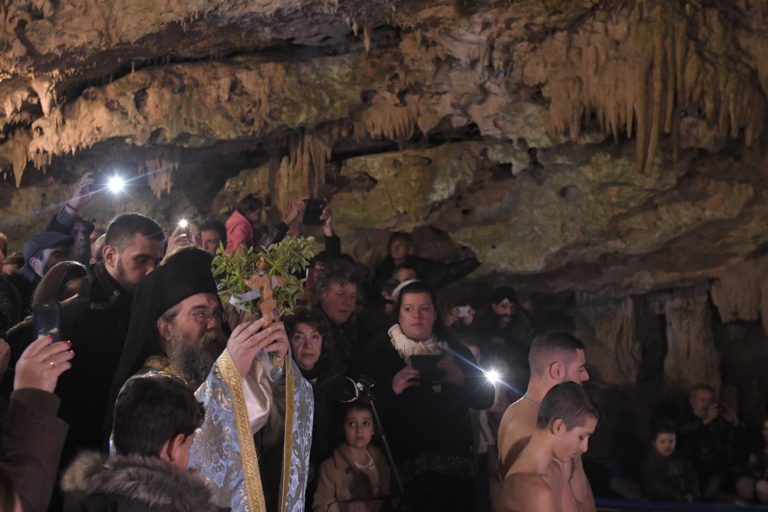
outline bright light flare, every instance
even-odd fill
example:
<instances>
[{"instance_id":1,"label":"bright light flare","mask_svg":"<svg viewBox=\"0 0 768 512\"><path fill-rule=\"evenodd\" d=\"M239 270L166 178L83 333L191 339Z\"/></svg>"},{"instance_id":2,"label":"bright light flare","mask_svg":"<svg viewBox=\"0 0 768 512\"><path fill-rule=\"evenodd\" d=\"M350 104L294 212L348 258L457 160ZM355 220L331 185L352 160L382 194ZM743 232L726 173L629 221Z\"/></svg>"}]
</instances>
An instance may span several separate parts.
<instances>
[{"instance_id":1,"label":"bright light flare","mask_svg":"<svg viewBox=\"0 0 768 512\"><path fill-rule=\"evenodd\" d=\"M485 371L484 374L486 378L491 384L495 384L501 381L501 375L497 370L491 369L492 370Z\"/></svg>"},{"instance_id":2,"label":"bright light flare","mask_svg":"<svg viewBox=\"0 0 768 512\"><path fill-rule=\"evenodd\" d=\"M113 194L118 194L122 192L125 188L125 180L121 177L116 175L108 179L107 187L109 191Z\"/></svg>"},{"instance_id":3,"label":"bright light flare","mask_svg":"<svg viewBox=\"0 0 768 512\"><path fill-rule=\"evenodd\" d=\"M184 229L185 229L188 227L189 223L187 219L181 219L178 223L179 228Z\"/></svg>"}]
</instances>

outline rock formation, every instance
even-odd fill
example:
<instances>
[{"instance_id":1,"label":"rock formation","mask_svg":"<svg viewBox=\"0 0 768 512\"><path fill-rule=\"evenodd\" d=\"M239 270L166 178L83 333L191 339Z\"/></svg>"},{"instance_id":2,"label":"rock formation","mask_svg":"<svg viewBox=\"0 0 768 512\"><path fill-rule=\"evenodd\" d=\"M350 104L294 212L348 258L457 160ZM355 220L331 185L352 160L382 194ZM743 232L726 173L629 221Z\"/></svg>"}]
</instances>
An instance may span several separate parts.
<instances>
[{"instance_id":1,"label":"rock formation","mask_svg":"<svg viewBox=\"0 0 768 512\"><path fill-rule=\"evenodd\" d=\"M345 249L367 264L381 256L388 230L416 230L422 254L450 258L471 250L483 263L468 288L501 282L516 286L532 309L543 308L557 293L572 293L573 301L562 313L595 351L596 372L607 385L628 386L643 380L653 359L667 385L678 391L705 378L718 387L731 358L722 358L716 334L727 323L760 322L768 330L768 285L765 250L768 239L766 116L768 84L768 1L756 0L726 2L678 0L417 0L298 0L278 1L17 0L0 5L0 109L1 229L15 241L43 225L85 171L136 177L130 196L117 199L101 194L83 214L102 220L127 209L146 212L169 224L178 215L218 216L240 196L253 191L271 199L271 215L278 216L297 196L328 196ZM649 337L646 326L660 318L667 325ZM741 390L758 386L738 379ZM747 364L763 364L763 355Z\"/></svg>"}]
</instances>

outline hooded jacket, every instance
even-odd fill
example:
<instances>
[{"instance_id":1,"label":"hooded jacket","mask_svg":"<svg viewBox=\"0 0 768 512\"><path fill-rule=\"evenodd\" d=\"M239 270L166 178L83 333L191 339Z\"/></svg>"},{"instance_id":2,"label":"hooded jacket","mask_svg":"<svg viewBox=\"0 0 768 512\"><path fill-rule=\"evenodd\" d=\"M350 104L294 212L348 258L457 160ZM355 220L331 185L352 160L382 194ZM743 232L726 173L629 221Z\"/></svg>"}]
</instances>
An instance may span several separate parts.
<instances>
[{"instance_id":1,"label":"hooded jacket","mask_svg":"<svg viewBox=\"0 0 768 512\"><path fill-rule=\"evenodd\" d=\"M118 512L200 512L230 510L219 508L213 501L213 494L205 481L196 472L170 466L159 458L136 455L115 455L108 458L102 454L94 452L83 452L62 475L61 487L64 494L64 512L93 512L107 510Z\"/></svg>"}]
</instances>

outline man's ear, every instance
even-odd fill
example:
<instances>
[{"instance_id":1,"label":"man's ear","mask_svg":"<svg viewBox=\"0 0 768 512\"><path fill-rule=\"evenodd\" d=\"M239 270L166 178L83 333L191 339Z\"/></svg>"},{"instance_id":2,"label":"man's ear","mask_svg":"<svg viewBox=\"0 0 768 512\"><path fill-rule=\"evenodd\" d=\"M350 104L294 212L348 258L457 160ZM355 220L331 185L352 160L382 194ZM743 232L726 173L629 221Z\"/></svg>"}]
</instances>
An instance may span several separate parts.
<instances>
[{"instance_id":1,"label":"man's ear","mask_svg":"<svg viewBox=\"0 0 768 512\"><path fill-rule=\"evenodd\" d=\"M105 265L109 268L115 268L117 263L117 251L115 247L106 245L102 249L102 255Z\"/></svg>"},{"instance_id":2,"label":"man's ear","mask_svg":"<svg viewBox=\"0 0 768 512\"><path fill-rule=\"evenodd\" d=\"M178 434L171 439L165 442L162 447L159 455L160 459L169 464L175 466L179 466L183 456L182 451L188 448L184 446L187 437L183 434Z\"/></svg>"},{"instance_id":3,"label":"man's ear","mask_svg":"<svg viewBox=\"0 0 768 512\"><path fill-rule=\"evenodd\" d=\"M165 340L169 339L170 335L170 324L161 317L156 320L156 327L159 334L160 334L161 340ZM160 347L165 351L165 346Z\"/></svg>"},{"instance_id":4,"label":"man's ear","mask_svg":"<svg viewBox=\"0 0 768 512\"><path fill-rule=\"evenodd\" d=\"M37 275L42 276L43 274L43 269L44 265L42 260L36 257L31 257L29 261L30 266Z\"/></svg>"},{"instance_id":5,"label":"man's ear","mask_svg":"<svg viewBox=\"0 0 768 512\"><path fill-rule=\"evenodd\" d=\"M565 373L565 368L563 364L559 361L555 361L549 364L548 370L549 376L558 383L563 382L564 377Z\"/></svg>"}]
</instances>

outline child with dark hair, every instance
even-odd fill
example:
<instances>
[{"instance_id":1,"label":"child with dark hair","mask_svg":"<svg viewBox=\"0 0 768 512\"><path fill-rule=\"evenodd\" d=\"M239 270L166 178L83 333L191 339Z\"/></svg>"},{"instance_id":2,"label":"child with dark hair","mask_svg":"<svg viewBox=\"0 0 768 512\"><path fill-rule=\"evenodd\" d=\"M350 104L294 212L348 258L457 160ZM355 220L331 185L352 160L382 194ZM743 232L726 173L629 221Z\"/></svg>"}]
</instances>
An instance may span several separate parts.
<instances>
[{"instance_id":1,"label":"child with dark hair","mask_svg":"<svg viewBox=\"0 0 768 512\"><path fill-rule=\"evenodd\" d=\"M598 411L592 404L583 388L575 382L565 382L556 385L547 392L540 404L536 426L530 440L505 475L495 509L499 511L524 511L551 512L563 510L563 491L567 484L560 461L571 461L587 451L589 438L595 430L599 417Z\"/></svg>"},{"instance_id":2,"label":"child with dark hair","mask_svg":"<svg viewBox=\"0 0 768 512\"><path fill-rule=\"evenodd\" d=\"M656 501L673 502L692 502L699 499L699 485L697 476L690 463L680 454L675 452L676 440L676 429L674 423L669 420L658 420L652 426L650 439L651 447L642 467L642 487L646 498Z\"/></svg>"},{"instance_id":3,"label":"child with dark hair","mask_svg":"<svg viewBox=\"0 0 768 512\"><path fill-rule=\"evenodd\" d=\"M313 512L379 512L385 503L382 497L388 494L390 489L390 468L380 450L370 444L375 431L372 411L368 403L354 402L345 409L342 425L345 441L336 448L332 457L325 460L320 467L319 480L312 507Z\"/></svg>"},{"instance_id":4,"label":"child with dark hair","mask_svg":"<svg viewBox=\"0 0 768 512\"><path fill-rule=\"evenodd\" d=\"M196 429L202 425L205 412L190 388L174 378L154 376L137 378L128 381L118 398L114 412L114 444L117 454L108 457L96 452L83 452L64 473L61 484L65 497L65 511L90 512L103 510L169 512L218 511L219 507L214 504L211 489L196 473L188 469L189 450L193 442Z\"/></svg>"}]
</instances>

